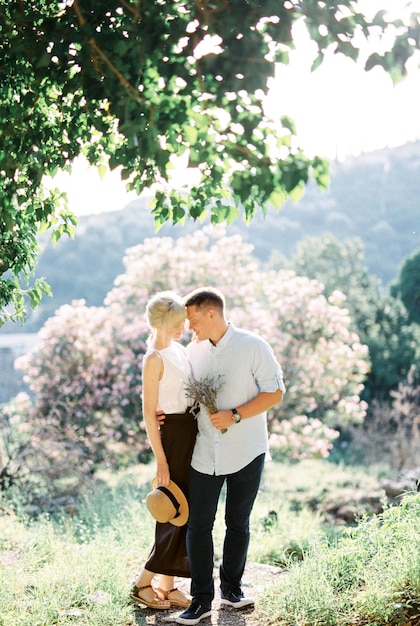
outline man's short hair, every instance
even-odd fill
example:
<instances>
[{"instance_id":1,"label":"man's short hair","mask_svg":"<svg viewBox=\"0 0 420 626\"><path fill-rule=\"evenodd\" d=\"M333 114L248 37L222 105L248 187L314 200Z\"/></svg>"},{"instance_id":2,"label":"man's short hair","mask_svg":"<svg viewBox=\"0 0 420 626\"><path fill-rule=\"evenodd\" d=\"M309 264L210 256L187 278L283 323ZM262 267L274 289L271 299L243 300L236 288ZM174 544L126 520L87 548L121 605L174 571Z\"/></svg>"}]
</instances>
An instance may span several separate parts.
<instances>
[{"instance_id":1,"label":"man's short hair","mask_svg":"<svg viewBox=\"0 0 420 626\"><path fill-rule=\"evenodd\" d=\"M218 289L210 287L196 289L186 296L184 300L185 307L194 306L198 308L206 307L207 308L216 308L223 312L225 307L225 297Z\"/></svg>"}]
</instances>

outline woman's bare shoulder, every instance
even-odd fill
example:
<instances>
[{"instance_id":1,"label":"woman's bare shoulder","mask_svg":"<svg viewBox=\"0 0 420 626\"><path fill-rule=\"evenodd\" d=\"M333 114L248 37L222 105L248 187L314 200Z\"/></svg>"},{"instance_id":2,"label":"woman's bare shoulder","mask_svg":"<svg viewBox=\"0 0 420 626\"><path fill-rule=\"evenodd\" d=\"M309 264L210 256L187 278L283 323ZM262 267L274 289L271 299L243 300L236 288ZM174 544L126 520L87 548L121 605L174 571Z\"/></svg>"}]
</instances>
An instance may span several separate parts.
<instances>
[{"instance_id":1,"label":"woman's bare shoulder","mask_svg":"<svg viewBox=\"0 0 420 626\"><path fill-rule=\"evenodd\" d=\"M163 361L161 356L158 350L154 349L149 349L145 354L143 360L143 368L145 366L154 368L158 367L162 367Z\"/></svg>"}]
</instances>

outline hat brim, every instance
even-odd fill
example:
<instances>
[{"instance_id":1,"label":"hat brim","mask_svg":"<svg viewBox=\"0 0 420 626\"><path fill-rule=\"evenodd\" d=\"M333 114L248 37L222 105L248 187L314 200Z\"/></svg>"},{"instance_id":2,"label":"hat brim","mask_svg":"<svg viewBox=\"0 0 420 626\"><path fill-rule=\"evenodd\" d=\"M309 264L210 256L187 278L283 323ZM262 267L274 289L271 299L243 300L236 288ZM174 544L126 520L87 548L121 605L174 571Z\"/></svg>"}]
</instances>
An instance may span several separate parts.
<instances>
[{"instance_id":1,"label":"hat brim","mask_svg":"<svg viewBox=\"0 0 420 626\"><path fill-rule=\"evenodd\" d=\"M170 481L168 488L172 493L178 502L180 506L179 511L179 516L173 519L168 522L176 526L181 526L185 525L188 519L189 515L189 506L186 498L182 490L172 481ZM152 490L157 489L159 485L156 477L151 481L151 486Z\"/></svg>"}]
</instances>

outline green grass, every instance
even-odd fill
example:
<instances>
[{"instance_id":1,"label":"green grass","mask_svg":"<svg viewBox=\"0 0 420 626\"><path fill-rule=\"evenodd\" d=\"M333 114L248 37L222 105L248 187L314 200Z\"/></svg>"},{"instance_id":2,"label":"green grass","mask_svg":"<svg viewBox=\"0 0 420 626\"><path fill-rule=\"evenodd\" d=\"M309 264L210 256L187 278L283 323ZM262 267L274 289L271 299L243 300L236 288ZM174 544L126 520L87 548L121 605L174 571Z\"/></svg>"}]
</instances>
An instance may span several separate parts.
<instances>
[{"instance_id":1,"label":"green grass","mask_svg":"<svg viewBox=\"0 0 420 626\"><path fill-rule=\"evenodd\" d=\"M331 543L319 535L311 538L301 563L289 562L288 574L282 580L281 584L271 587L260 601L258 609L262 623L292 626L343 625L395 626L420 624L420 494L407 495L400 506L388 509L382 514L371 519L362 519L357 527L341 534Z\"/></svg>"},{"instance_id":2,"label":"green grass","mask_svg":"<svg viewBox=\"0 0 420 626\"><path fill-rule=\"evenodd\" d=\"M364 469L346 468L319 461L293 465L267 464L261 489L252 515L252 536L248 560L286 567L281 586L269 589L259 602L255 614L260 616L262 626L271 623L301 626L366 624L381 626L404 623L403 618L418 607L420 599L420 496L409 497L400 507L388 510L380 517L363 521L351 532L337 532L325 527L319 515L313 513L308 503L326 493L375 480L374 470L368 477ZM128 600L129 589L147 557L153 540L154 522L143 503L153 471L153 466L140 466L116 474L103 473L94 489L82 498L75 512L30 520L17 510L13 514L6 501L2 503L6 513L0 516L0 626L94 626L130 626L146 624L146 619ZM215 536L216 559L220 557L223 532L222 502L216 519Z\"/></svg>"},{"instance_id":3,"label":"green grass","mask_svg":"<svg viewBox=\"0 0 420 626\"><path fill-rule=\"evenodd\" d=\"M103 484L82 500L75 516L64 515L53 518L46 517L34 522L11 516L0 517L0 626L45 626L74 624L76 619L77 625L125 626L142 623L128 600L128 592L150 549L154 531L154 523L144 504L144 498L148 490L150 468L139 467L138 471L110 477L110 485ZM103 603L92 601L91 595L100 592L108 601Z\"/></svg>"}]
</instances>

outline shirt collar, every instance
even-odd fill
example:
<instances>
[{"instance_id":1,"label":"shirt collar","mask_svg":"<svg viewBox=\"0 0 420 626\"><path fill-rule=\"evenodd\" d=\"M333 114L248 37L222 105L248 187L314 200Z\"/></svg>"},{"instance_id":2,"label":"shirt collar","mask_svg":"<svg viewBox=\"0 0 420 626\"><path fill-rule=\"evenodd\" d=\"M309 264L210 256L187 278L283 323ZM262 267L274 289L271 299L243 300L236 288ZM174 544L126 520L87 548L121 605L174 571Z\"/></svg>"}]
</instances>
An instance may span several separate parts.
<instances>
[{"instance_id":1,"label":"shirt collar","mask_svg":"<svg viewBox=\"0 0 420 626\"><path fill-rule=\"evenodd\" d=\"M228 321L228 327L225 333L215 346L212 345L213 349L221 349L225 347L230 340L233 334L234 330L234 328L230 321L229 323Z\"/></svg>"}]
</instances>

